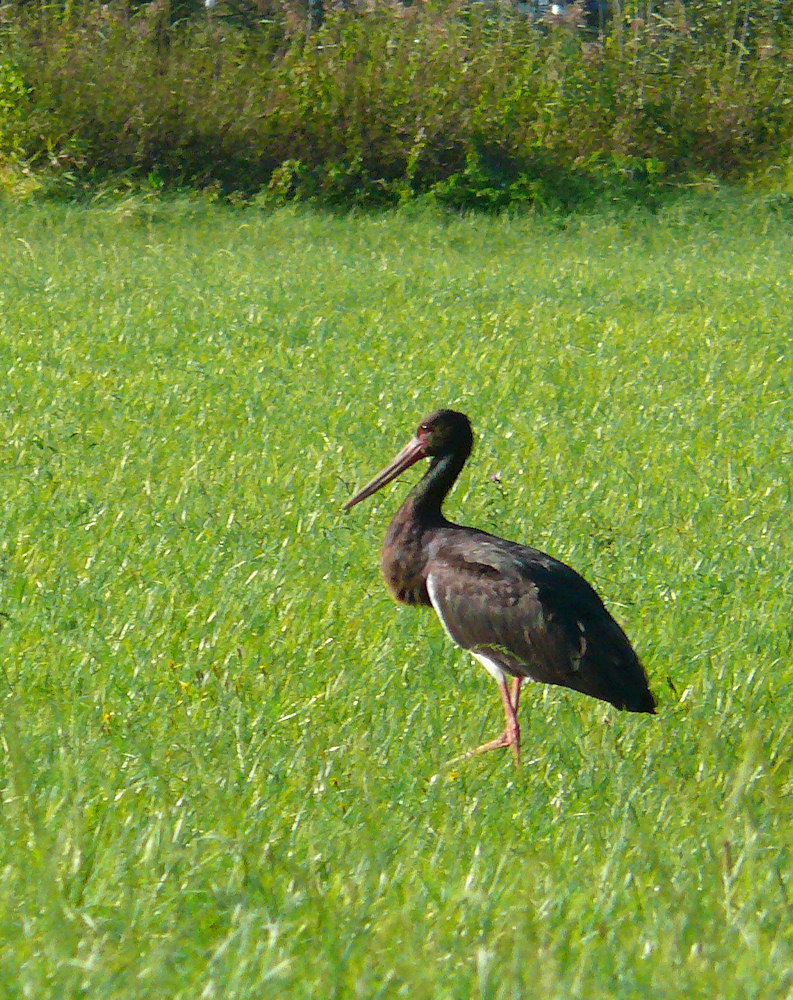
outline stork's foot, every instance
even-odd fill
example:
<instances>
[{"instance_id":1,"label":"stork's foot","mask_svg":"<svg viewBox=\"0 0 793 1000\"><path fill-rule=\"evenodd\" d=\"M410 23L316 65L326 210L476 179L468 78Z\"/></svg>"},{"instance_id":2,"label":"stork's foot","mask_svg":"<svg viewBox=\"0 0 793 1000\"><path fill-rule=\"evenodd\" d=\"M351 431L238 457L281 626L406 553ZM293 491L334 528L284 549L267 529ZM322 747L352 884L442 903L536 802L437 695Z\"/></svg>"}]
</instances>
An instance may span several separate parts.
<instances>
[{"instance_id":1,"label":"stork's foot","mask_svg":"<svg viewBox=\"0 0 793 1000\"><path fill-rule=\"evenodd\" d=\"M489 751L507 747L511 747L515 758L516 765L520 766L520 730L518 726L507 728L500 736L493 740L487 742L468 752L467 756L472 756Z\"/></svg>"},{"instance_id":2,"label":"stork's foot","mask_svg":"<svg viewBox=\"0 0 793 1000\"><path fill-rule=\"evenodd\" d=\"M519 727L507 729L498 737L464 753L447 762L451 765L489 751L511 747L515 758L516 765L520 766L520 731Z\"/></svg>"}]
</instances>

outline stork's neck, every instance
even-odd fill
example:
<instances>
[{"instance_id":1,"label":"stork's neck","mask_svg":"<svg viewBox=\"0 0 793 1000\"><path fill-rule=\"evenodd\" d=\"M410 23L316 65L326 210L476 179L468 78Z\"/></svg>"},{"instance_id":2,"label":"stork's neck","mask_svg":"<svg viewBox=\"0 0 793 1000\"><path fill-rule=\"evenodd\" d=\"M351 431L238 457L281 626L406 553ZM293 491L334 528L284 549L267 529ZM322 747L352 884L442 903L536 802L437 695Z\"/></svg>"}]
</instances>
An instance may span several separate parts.
<instances>
[{"instance_id":1,"label":"stork's neck","mask_svg":"<svg viewBox=\"0 0 793 1000\"><path fill-rule=\"evenodd\" d=\"M398 601L410 604L430 604L426 583L429 540L433 529L449 526L441 511L442 504L465 463L469 454L449 452L433 458L430 467L420 481L413 488L389 525L382 552L381 567L387 584L393 595Z\"/></svg>"},{"instance_id":2,"label":"stork's neck","mask_svg":"<svg viewBox=\"0 0 793 1000\"><path fill-rule=\"evenodd\" d=\"M468 453L448 452L433 458L427 472L411 491L404 506L410 505L414 516L419 520L431 522L436 521L445 521L441 511L442 504L454 484L468 457Z\"/></svg>"}]
</instances>

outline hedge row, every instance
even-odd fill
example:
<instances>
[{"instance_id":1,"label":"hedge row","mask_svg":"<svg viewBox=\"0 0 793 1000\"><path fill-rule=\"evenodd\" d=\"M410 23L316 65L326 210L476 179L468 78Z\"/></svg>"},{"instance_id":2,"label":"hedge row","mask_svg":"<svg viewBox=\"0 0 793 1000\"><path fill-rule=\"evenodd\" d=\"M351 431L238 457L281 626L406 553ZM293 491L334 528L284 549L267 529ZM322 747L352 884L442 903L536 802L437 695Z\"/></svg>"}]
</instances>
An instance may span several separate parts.
<instances>
[{"instance_id":1,"label":"hedge row","mask_svg":"<svg viewBox=\"0 0 793 1000\"><path fill-rule=\"evenodd\" d=\"M259 198L318 198L339 202L393 202L428 192L452 204L497 207L523 200L575 204L606 193L650 193L705 177L736 179L790 163L793 132L793 3L757 0L614 4L604 33L589 32L569 18L561 22L539 21L510 6L479 3L381 3L362 9L327 10L322 28L308 33L309 9L289 0L249 9L243 24L222 1L202 14L174 20L165 0L134 9L127 4L6 5L0 29L0 159L60 182L89 183L123 175L159 184L208 186Z\"/></svg>"}]
</instances>

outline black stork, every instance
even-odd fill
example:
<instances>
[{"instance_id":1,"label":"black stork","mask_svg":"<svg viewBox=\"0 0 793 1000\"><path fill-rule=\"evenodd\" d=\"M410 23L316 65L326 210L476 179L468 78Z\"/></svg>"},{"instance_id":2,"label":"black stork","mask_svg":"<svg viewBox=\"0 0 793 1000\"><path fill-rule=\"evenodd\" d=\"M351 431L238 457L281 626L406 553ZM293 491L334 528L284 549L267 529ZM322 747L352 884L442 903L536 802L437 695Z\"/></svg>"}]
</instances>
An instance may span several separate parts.
<instances>
[{"instance_id":1,"label":"black stork","mask_svg":"<svg viewBox=\"0 0 793 1000\"><path fill-rule=\"evenodd\" d=\"M441 506L473 449L473 432L466 414L442 408L424 418L413 437L386 468L345 504L345 511L370 496L422 458L430 458L429 470L411 491L387 529L380 565L388 587L398 602L433 606L452 641L472 653L498 682L506 717L505 733L470 752L475 753L509 746L520 763L520 731L517 714L521 686L524 678L567 687L633 712L655 713L655 703L644 669L622 628L616 623L591 585L569 566L536 549L446 520ZM511 692L506 679L512 677Z\"/></svg>"}]
</instances>

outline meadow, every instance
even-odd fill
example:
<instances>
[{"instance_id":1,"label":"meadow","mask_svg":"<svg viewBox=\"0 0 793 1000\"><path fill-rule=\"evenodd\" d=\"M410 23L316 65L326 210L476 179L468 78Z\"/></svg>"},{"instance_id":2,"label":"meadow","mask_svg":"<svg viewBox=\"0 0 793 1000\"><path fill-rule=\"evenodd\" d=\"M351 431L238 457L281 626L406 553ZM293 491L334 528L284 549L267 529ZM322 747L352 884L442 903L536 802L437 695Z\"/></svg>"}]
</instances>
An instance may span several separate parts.
<instances>
[{"instance_id":1,"label":"meadow","mask_svg":"<svg viewBox=\"0 0 793 1000\"><path fill-rule=\"evenodd\" d=\"M243 209L186 196L0 206L0 785L0 996L15 998L494 998L780 998L793 996L793 886L790 881L793 720L791 503L793 234L789 199L689 194L661 209L470 218L414 206L395 213L334 215L306 208ZM463 750L499 733L503 715L495 684L472 658L453 648L431 612L394 606L378 576L379 542L416 469L346 516L340 506L401 447L425 412L443 404L469 412L478 440L446 511L451 517L548 550L591 579L638 648L660 703L658 717L628 715L568 691L528 685L521 702L524 766L517 771L507 751L449 765Z\"/></svg>"}]
</instances>

